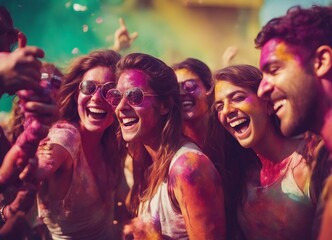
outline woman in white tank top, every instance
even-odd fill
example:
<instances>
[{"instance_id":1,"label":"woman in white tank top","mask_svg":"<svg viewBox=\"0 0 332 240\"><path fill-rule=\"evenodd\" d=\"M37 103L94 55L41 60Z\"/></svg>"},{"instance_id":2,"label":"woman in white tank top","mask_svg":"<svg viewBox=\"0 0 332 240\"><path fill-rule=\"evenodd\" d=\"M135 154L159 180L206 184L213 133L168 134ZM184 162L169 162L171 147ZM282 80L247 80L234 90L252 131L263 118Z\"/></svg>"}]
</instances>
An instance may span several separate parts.
<instances>
[{"instance_id":1,"label":"woman in white tank top","mask_svg":"<svg viewBox=\"0 0 332 240\"><path fill-rule=\"evenodd\" d=\"M182 114L178 83L173 70L160 60L147 54L135 53L126 56L117 64L118 83L116 89L109 91L108 100L116 109L115 111L120 124L123 139L129 143L129 150L133 155L135 183L131 196L131 207L137 217L125 229L125 236L131 235L135 239L224 239L225 233L224 200L220 176L210 160L199 148L182 134Z\"/></svg>"}]
</instances>

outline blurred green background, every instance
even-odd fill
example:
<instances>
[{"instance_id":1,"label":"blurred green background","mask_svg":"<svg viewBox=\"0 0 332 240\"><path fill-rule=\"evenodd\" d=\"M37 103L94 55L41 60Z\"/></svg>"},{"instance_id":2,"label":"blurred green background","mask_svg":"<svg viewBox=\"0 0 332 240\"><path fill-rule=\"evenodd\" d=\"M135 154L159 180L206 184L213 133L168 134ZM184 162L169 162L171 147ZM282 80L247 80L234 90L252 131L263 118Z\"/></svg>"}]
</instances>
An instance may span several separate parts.
<instances>
[{"instance_id":1,"label":"blurred green background","mask_svg":"<svg viewBox=\"0 0 332 240\"><path fill-rule=\"evenodd\" d=\"M160 58L170 65L189 57L194 57L206 62L213 71L222 67L222 55L228 46L235 46L239 49L233 63L246 63L258 66L259 51L254 48L253 42L262 24L273 17L283 14L290 6L298 4L309 6L314 3L324 5L332 4L330 0L212 0L0 0L0 5L6 6L12 15L15 26L27 35L29 45L34 45L44 49L46 55L44 60L51 62L64 69L72 58L98 48L107 48L113 45L114 32L119 26L118 18L123 17L130 33L137 31L139 36L130 49L126 50L122 54L130 52L145 52ZM9 112L13 98L6 95L0 99L0 107L1 111Z\"/></svg>"}]
</instances>

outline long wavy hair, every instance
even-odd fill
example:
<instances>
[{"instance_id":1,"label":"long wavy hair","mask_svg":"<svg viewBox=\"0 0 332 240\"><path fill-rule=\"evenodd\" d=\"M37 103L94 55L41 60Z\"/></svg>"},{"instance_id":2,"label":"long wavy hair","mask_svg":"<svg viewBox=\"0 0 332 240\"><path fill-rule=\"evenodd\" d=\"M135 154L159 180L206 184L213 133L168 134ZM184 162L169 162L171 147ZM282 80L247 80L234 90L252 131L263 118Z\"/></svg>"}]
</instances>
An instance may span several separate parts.
<instances>
[{"instance_id":1,"label":"long wavy hair","mask_svg":"<svg viewBox=\"0 0 332 240\"><path fill-rule=\"evenodd\" d=\"M239 143L231 134L226 131L225 150L225 162L226 182L225 186L226 192L225 207L227 222L227 227L228 231L227 233L228 239L239 239L242 233L237 221L237 212L238 206L242 206L246 193L245 182L246 184L247 175L251 169L258 169L262 166L255 152L251 149L242 147ZM260 70L253 66L242 64L244 65L237 65L231 66L218 70L214 73L214 83L215 83L221 80L228 81L237 86L250 89L254 92L257 92L262 76ZM215 88L213 88L211 94L215 96Z\"/></svg>"},{"instance_id":2,"label":"long wavy hair","mask_svg":"<svg viewBox=\"0 0 332 240\"><path fill-rule=\"evenodd\" d=\"M84 74L91 69L98 67L108 67L115 73L117 63L121 57L119 54L112 50L95 50L86 55L81 56L73 60L69 66L63 80L58 94L57 99L59 105L60 119L76 124L78 124L80 120L78 112L77 100L79 92L79 85L82 80ZM102 144L105 156L109 156L109 162L108 163L116 179L117 184L120 180L121 174L125 150L120 141L116 136L119 128L119 123L116 121L104 131L102 138ZM115 114L114 117L116 120Z\"/></svg>"},{"instance_id":3,"label":"long wavy hair","mask_svg":"<svg viewBox=\"0 0 332 240\"><path fill-rule=\"evenodd\" d=\"M141 53L132 53L122 58L117 65L117 76L119 77L122 72L131 69L136 69L145 73L148 77L148 84L156 95L158 99L168 107L169 111L163 118L161 124L163 127L160 133L160 144L157 155L156 160L152 161L142 144L129 144L129 148L134 160L134 174L135 182L131 194L131 209L134 214L137 214L137 209L140 202L144 203L151 199L155 193L158 187L167 178L171 160L179 148L183 134L182 131L182 106L180 100L179 89L176 76L173 70L162 61L150 55Z\"/></svg>"}]
</instances>

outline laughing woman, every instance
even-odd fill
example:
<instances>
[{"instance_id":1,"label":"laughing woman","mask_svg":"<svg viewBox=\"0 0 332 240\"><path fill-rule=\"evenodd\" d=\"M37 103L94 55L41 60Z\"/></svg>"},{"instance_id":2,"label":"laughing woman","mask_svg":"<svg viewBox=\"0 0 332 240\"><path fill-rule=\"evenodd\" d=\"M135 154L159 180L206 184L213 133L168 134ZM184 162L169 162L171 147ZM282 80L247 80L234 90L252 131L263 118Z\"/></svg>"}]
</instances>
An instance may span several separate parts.
<instances>
[{"instance_id":1,"label":"laughing woman","mask_svg":"<svg viewBox=\"0 0 332 240\"><path fill-rule=\"evenodd\" d=\"M329 169L322 166L326 163L327 154L320 139L310 134L296 138L286 138L281 134L273 115L273 111L268 102L259 98L256 93L262 77L261 73L257 68L247 65L235 65L220 70L215 73L214 104L219 120L230 134L244 147L254 149L260 160L260 164L252 164L253 168L247 170L243 176L245 191L239 191L241 200L237 212L238 220L246 239L311 239L311 232L313 219L318 197L320 193L323 181Z\"/></svg>"},{"instance_id":2,"label":"laughing woman","mask_svg":"<svg viewBox=\"0 0 332 240\"><path fill-rule=\"evenodd\" d=\"M182 115L179 88L176 77L172 69L158 59L146 54L134 53L128 55L121 59L117 66L118 86L113 90L109 91L108 101L116 108L116 114L120 123L123 139L129 143L129 149L133 150L135 184L132 191L131 206L138 217L129 225L125 229L125 236L131 235L134 239L224 239L225 234L224 203L220 177L217 171L207 156L203 154L199 147L189 140L185 138L182 132ZM136 148L131 148L134 144Z\"/></svg>"},{"instance_id":3,"label":"laughing woman","mask_svg":"<svg viewBox=\"0 0 332 240\"><path fill-rule=\"evenodd\" d=\"M118 125L113 109L105 99L107 91L115 87L115 66L120 58L118 54L110 50L92 52L87 55L75 59L64 78L58 97L58 103L60 108L61 120L54 124L49 133L48 138L39 148L38 154L39 162L38 177L44 181L38 194L38 208L40 216L47 226L54 239L119 239L115 234L115 227L112 223L114 219L114 193L119 180L122 155L123 151L119 148L116 136Z\"/></svg>"}]
</instances>

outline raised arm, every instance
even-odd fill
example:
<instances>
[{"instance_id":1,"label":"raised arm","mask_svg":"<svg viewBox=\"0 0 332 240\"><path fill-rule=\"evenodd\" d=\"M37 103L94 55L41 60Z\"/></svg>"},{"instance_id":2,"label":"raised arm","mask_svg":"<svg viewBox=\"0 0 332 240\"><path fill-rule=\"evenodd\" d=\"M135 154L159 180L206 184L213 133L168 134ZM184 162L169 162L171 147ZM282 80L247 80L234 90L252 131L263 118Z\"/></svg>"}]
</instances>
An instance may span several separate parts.
<instances>
[{"instance_id":1,"label":"raised arm","mask_svg":"<svg viewBox=\"0 0 332 240\"><path fill-rule=\"evenodd\" d=\"M114 38L114 44L112 48L115 51L119 52L122 50L129 48L138 36L138 32L134 32L131 34L130 35L125 24L124 20L121 17L119 20L120 27L115 31Z\"/></svg>"}]
</instances>

